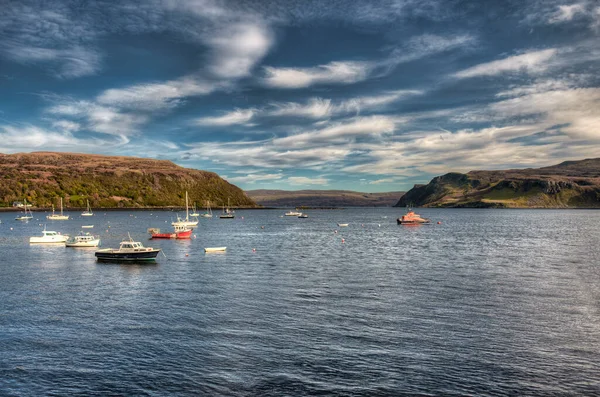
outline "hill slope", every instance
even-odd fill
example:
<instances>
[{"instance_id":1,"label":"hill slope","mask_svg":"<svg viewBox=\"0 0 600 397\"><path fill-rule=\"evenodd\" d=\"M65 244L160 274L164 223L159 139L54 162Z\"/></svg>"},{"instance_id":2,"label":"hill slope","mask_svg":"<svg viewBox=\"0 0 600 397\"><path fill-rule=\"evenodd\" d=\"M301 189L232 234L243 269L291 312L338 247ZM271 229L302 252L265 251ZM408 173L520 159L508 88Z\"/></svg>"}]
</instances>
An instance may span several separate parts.
<instances>
[{"instance_id":1,"label":"hill slope","mask_svg":"<svg viewBox=\"0 0 600 397\"><path fill-rule=\"evenodd\" d=\"M185 190L189 193L190 205L195 201L200 206L204 206L205 200L210 200L213 206L220 206L230 200L232 206L241 206L252 207L257 206L241 189L227 182L214 173L181 167L169 161L140 158L67 153L36 152L7 155L0 154L0 206L11 206L13 201L21 201L25 199L39 207L49 207L53 203L57 205L59 197L64 197L64 207L85 207L88 198L93 208L134 207L179 206L185 205Z\"/></svg>"},{"instance_id":2,"label":"hill slope","mask_svg":"<svg viewBox=\"0 0 600 397\"><path fill-rule=\"evenodd\" d=\"M367 193L339 190L305 190L295 191L273 190L250 190L245 193L260 205L272 207L334 207L357 206L392 206L397 202L398 198L402 196L403 192Z\"/></svg>"},{"instance_id":3,"label":"hill slope","mask_svg":"<svg viewBox=\"0 0 600 397\"><path fill-rule=\"evenodd\" d=\"M536 169L493 171L472 171L466 174L450 173L434 178L426 185L416 185L401 198L396 206L459 207L538 208L600 208L600 158L565 162L553 166Z\"/></svg>"}]
</instances>

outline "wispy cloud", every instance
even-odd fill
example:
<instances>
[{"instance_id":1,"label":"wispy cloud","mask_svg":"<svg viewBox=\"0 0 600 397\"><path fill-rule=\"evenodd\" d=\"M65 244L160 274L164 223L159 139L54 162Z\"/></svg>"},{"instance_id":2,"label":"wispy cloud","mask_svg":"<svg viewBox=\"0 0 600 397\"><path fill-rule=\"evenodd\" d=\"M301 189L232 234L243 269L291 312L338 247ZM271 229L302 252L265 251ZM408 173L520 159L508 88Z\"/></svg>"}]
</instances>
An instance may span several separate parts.
<instances>
[{"instance_id":1,"label":"wispy cloud","mask_svg":"<svg viewBox=\"0 0 600 397\"><path fill-rule=\"evenodd\" d=\"M524 72L532 74L538 73L546 69L547 63L556 53L557 49L546 49L544 50L532 51L495 61L480 64L456 73L454 76L458 78L468 78L480 76L489 76L496 75L508 72Z\"/></svg>"},{"instance_id":2,"label":"wispy cloud","mask_svg":"<svg viewBox=\"0 0 600 397\"><path fill-rule=\"evenodd\" d=\"M254 173L252 174L248 174L244 176L226 177L227 180L232 183L239 183L252 184L263 181L272 182L280 180L285 176L281 173Z\"/></svg>"},{"instance_id":3,"label":"wispy cloud","mask_svg":"<svg viewBox=\"0 0 600 397\"><path fill-rule=\"evenodd\" d=\"M361 61L338 61L314 67L304 68L291 68L287 67L283 68L269 67L264 67L265 75L264 80L265 84L271 87L288 89L297 88L303 88L318 84L347 84L354 83L365 80L376 66L373 62Z\"/></svg>"},{"instance_id":4,"label":"wispy cloud","mask_svg":"<svg viewBox=\"0 0 600 397\"><path fill-rule=\"evenodd\" d=\"M245 124L249 122L255 114L255 110L251 109L237 109L233 111L226 113L221 116L213 117L206 117L197 119L193 122L198 125L230 126L231 125L241 124Z\"/></svg>"},{"instance_id":5,"label":"wispy cloud","mask_svg":"<svg viewBox=\"0 0 600 397\"><path fill-rule=\"evenodd\" d=\"M319 177L321 178L314 178L304 177L300 176L302 177L288 177L287 180L289 184L294 185L327 185L329 182L329 180L325 178Z\"/></svg>"},{"instance_id":6,"label":"wispy cloud","mask_svg":"<svg viewBox=\"0 0 600 397\"><path fill-rule=\"evenodd\" d=\"M573 4L569 5L562 5L558 6L558 9L548 20L549 23L561 23L571 21L577 14L584 13L585 9L584 4Z\"/></svg>"}]
</instances>

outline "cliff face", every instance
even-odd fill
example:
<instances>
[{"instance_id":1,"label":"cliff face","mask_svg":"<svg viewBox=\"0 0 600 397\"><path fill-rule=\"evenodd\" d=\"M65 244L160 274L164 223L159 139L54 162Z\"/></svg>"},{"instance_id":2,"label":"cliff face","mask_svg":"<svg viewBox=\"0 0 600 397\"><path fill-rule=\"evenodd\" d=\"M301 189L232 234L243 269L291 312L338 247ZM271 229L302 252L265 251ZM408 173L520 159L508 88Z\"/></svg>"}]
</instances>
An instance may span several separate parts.
<instances>
[{"instance_id":1,"label":"cliff face","mask_svg":"<svg viewBox=\"0 0 600 397\"><path fill-rule=\"evenodd\" d=\"M230 200L231 206L253 207L257 205L242 190L222 179L216 173L180 167L169 161L130 157L93 155L69 153L36 152L7 155L0 155L0 206L11 206L13 201L21 201L25 199L39 207L48 207L53 204L57 205L59 197L64 197L64 207L85 207L87 198L93 207L132 207L181 206L185 205L185 191L188 191L190 206L195 201L200 208L204 206L206 200L210 200L213 207L224 205Z\"/></svg>"},{"instance_id":2,"label":"cliff face","mask_svg":"<svg viewBox=\"0 0 600 397\"><path fill-rule=\"evenodd\" d=\"M495 171L472 171L466 174L452 173L433 178L428 185L417 185L406 193L395 206L457 207L528 208L600 208L600 159L588 159L586 160L565 162L554 166L534 169Z\"/></svg>"}]
</instances>

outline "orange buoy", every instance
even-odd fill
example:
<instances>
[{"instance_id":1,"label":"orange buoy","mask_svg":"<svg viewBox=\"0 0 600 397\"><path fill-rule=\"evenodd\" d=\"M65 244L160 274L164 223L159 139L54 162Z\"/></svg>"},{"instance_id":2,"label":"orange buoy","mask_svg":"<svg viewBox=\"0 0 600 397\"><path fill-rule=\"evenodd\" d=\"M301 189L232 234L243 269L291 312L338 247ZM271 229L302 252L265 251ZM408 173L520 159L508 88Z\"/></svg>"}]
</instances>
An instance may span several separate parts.
<instances>
[{"instance_id":1,"label":"orange buoy","mask_svg":"<svg viewBox=\"0 0 600 397\"><path fill-rule=\"evenodd\" d=\"M345 243L345 239L342 238L341 242L344 243Z\"/></svg>"},{"instance_id":2,"label":"orange buoy","mask_svg":"<svg viewBox=\"0 0 600 397\"><path fill-rule=\"evenodd\" d=\"M190 255L187 253L184 255L187 257Z\"/></svg>"},{"instance_id":3,"label":"orange buoy","mask_svg":"<svg viewBox=\"0 0 600 397\"><path fill-rule=\"evenodd\" d=\"M437 223L438 225L441 224L441 221L438 221Z\"/></svg>"}]
</instances>

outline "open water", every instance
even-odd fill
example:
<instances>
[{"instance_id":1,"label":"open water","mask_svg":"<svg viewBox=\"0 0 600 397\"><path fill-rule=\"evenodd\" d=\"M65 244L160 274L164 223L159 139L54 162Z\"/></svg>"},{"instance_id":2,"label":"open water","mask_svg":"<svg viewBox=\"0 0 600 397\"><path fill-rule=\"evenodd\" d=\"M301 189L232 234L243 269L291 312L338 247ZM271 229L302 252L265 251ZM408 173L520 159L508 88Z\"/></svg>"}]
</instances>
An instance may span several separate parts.
<instances>
[{"instance_id":1,"label":"open water","mask_svg":"<svg viewBox=\"0 0 600 397\"><path fill-rule=\"evenodd\" d=\"M307 211L309 218L282 217L284 210L238 211L234 220L202 219L192 241L148 241L147 227L170 228L173 212L100 212L88 219L72 213L71 221L44 222L46 214L34 213L35 220L26 224L14 220L15 212L0 215L0 396L85 396L92 395L155 396L292 396L315 395L366 396L391 395L460 395L499 396L600 395L600 210L417 210L421 215L432 218L435 224L415 227L397 226L395 220L402 208ZM48 229L75 235L83 224L94 224L93 232L102 235L103 247L116 247L129 231L134 239L164 250L154 265L96 263L92 249L73 249L62 246L28 245L29 236L40 234L45 222ZM225 254L204 254L203 247L228 246Z\"/></svg>"}]
</instances>

